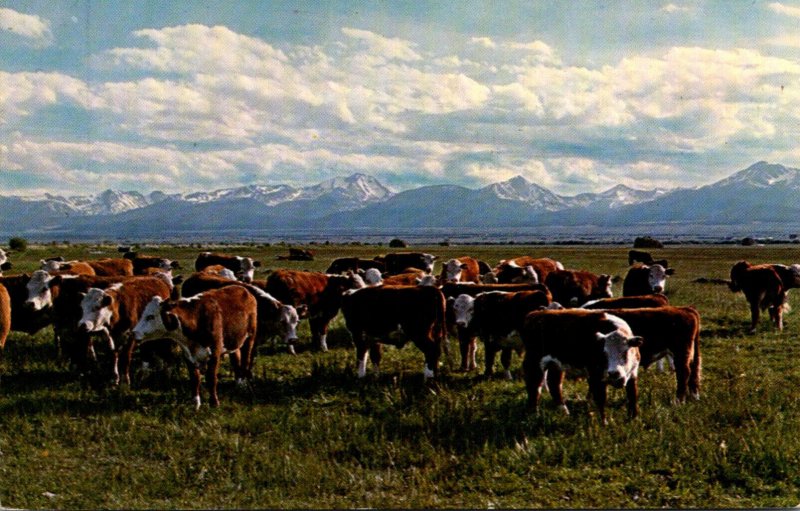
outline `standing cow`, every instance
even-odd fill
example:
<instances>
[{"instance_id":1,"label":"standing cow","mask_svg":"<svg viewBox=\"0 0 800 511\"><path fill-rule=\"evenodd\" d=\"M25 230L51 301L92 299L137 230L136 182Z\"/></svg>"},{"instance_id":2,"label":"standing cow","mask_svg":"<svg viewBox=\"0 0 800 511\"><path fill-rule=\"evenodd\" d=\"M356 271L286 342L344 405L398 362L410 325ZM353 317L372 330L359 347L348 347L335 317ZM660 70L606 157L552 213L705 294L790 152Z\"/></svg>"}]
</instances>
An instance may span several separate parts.
<instances>
[{"instance_id":1,"label":"standing cow","mask_svg":"<svg viewBox=\"0 0 800 511\"><path fill-rule=\"evenodd\" d=\"M673 268L665 269L665 267L659 264L647 265L638 263L630 267L623 282L623 296L635 296L662 293L665 293L666 283L667 277L672 275L676 272Z\"/></svg>"},{"instance_id":2,"label":"standing cow","mask_svg":"<svg viewBox=\"0 0 800 511\"><path fill-rule=\"evenodd\" d=\"M243 282L250 282L254 279L255 269L261 266L260 261L253 260L251 257L235 256L208 252L204 252L199 254L195 262L195 270L199 272L205 268L212 265L221 265L233 271L236 277Z\"/></svg>"},{"instance_id":3,"label":"standing cow","mask_svg":"<svg viewBox=\"0 0 800 511\"><path fill-rule=\"evenodd\" d=\"M588 271L576 270L556 270L549 273L545 280L545 284L550 290L555 301L565 306L574 307L581 306L589 300L612 297L612 288L611 276L606 274L597 275Z\"/></svg>"},{"instance_id":4,"label":"standing cow","mask_svg":"<svg viewBox=\"0 0 800 511\"><path fill-rule=\"evenodd\" d=\"M768 264L758 265L752 265L746 261L739 261L731 268L729 288L734 292L742 291L750 305L751 315L751 324L750 333L755 333L761 310L769 309L770 317L779 331L784 327L782 317L786 294L782 279L773 266Z\"/></svg>"}]
</instances>

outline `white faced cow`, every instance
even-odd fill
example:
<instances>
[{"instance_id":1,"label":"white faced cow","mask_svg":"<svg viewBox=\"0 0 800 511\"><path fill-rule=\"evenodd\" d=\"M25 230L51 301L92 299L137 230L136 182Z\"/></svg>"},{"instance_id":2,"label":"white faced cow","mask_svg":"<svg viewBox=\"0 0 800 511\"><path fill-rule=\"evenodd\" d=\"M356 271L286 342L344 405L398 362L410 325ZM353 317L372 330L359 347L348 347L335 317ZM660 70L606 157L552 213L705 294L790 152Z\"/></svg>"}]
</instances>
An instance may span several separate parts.
<instances>
[{"instance_id":1,"label":"white faced cow","mask_svg":"<svg viewBox=\"0 0 800 511\"><path fill-rule=\"evenodd\" d=\"M642 264L636 264L629 269L623 283L623 296L637 296L665 292L666 282L667 277L673 275L675 270L672 268L666 269L658 263L650 266Z\"/></svg>"},{"instance_id":2,"label":"white faced cow","mask_svg":"<svg viewBox=\"0 0 800 511\"><path fill-rule=\"evenodd\" d=\"M10 269L12 266L10 262L8 262L8 259L6 254L1 248L0 250L0 275L2 275L2 271L5 270Z\"/></svg>"}]
</instances>

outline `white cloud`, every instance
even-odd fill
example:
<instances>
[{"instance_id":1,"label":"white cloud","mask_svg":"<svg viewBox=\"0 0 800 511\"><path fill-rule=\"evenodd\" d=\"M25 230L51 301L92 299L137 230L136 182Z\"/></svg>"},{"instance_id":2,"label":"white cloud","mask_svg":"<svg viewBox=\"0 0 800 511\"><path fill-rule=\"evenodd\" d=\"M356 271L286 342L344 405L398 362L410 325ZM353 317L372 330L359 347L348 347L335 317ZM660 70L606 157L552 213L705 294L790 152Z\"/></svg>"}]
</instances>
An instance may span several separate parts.
<instances>
[{"instance_id":1,"label":"white cloud","mask_svg":"<svg viewBox=\"0 0 800 511\"><path fill-rule=\"evenodd\" d=\"M348 37L360 40L366 43L373 54L379 55L388 59L395 59L403 61L415 61L423 59L420 55L412 49L417 44L397 38L389 38L369 31L344 27L341 32Z\"/></svg>"},{"instance_id":2,"label":"white cloud","mask_svg":"<svg viewBox=\"0 0 800 511\"><path fill-rule=\"evenodd\" d=\"M490 37L482 36L480 37L472 37L471 42L485 48L496 48L497 45Z\"/></svg>"},{"instance_id":3,"label":"white cloud","mask_svg":"<svg viewBox=\"0 0 800 511\"><path fill-rule=\"evenodd\" d=\"M24 14L8 8L0 8L0 32L5 32L14 34L23 38L30 44L36 47L45 47L50 46L53 42L53 36L50 29L50 22L36 15Z\"/></svg>"},{"instance_id":4,"label":"white cloud","mask_svg":"<svg viewBox=\"0 0 800 511\"><path fill-rule=\"evenodd\" d=\"M678 5L673 3L669 3L661 7L660 11L670 14L677 13L687 13L692 11L691 7L683 5Z\"/></svg>"},{"instance_id":5,"label":"white cloud","mask_svg":"<svg viewBox=\"0 0 800 511\"><path fill-rule=\"evenodd\" d=\"M800 7L787 6L779 2L773 2L768 4L768 8L774 12L788 16L798 18L800 18Z\"/></svg>"}]
</instances>

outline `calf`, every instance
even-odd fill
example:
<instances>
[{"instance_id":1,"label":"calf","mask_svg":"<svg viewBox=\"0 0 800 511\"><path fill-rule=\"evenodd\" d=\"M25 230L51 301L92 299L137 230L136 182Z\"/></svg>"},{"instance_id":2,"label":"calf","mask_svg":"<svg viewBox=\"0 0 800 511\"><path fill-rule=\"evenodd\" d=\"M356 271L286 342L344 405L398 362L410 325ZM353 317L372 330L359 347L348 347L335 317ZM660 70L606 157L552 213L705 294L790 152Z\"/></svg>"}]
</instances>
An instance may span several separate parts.
<instances>
[{"instance_id":1,"label":"calf","mask_svg":"<svg viewBox=\"0 0 800 511\"><path fill-rule=\"evenodd\" d=\"M605 274L597 275L588 271L574 270L556 270L548 274L545 283L552 293L553 300L563 305L575 307L582 305L589 300L612 297L612 284L610 275Z\"/></svg>"},{"instance_id":2,"label":"calf","mask_svg":"<svg viewBox=\"0 0 800 511\"><path fill-rule=\"evenodd\" d=\"M366 374L366 366L368 353L377 373L381 357L382 344L386 343L401 346L409 339L424 353L425 361L423 373L425 378L434 377L438 372L438 363L445 334L445 298L437 288L428 286L409 287L397 286L381 286L379 287L368 287L343 294L342 310L347 328L351 335L356 346L356 357L358 377L363 378Z\"/></svg>"},{"instance_id":3,"label":"calf","mask_svg":"<svg viewBox=\"0 0 800 511\"><path fill-rule=\"evenodd\" d=\"M605 298L588 301L581 306L581 308L588 309L614 309L633 308L660 307L669 305L669 300L664 294L652 294L651 295L633 296L610 298Z\"/></svg>"},{"instance_id":4,"label":"calf","mask_svg":"<svg viewBox=\"0 0 800 511\"><path fill-rule=\"evenodd\" d=\"M751 315L751 324L750 333L755 333L761 310L769 309L770 317L779 331L784 327L782 317L784 304L786 300L786 292L783 286L783 282L773 266L768 264L760 265L752 265L746 261L739 261L731 268L729 288L734 292L742 291L750 305Z\"/></svg>"},{"instance_id":5,"label":"calf","mask_svg":"<svg viewBox=\"0 0 800 511\"><path fill-rule=\"evenodd\" d=\"M677 383L676 398L679 403L684 402L688 394L695 399L699 399L701 374L701 360L699 343L700 315L694 307L661 306L654 308L624 309L609 309L605 311L628 322L634 334L643 338L643 342L639 348L641 357L641 366L646 368L663 357L672 355Z\"/></svg>"},{"instance_id":6,"label":"calf","mask_svg":"<svg viewBox=\"0 0 800 511\"><path fill-rule=\"evenodd\" d=\"M136 344L130 333L139 320L144 309L154 296L164 299L170 298L171 290L164 280L153 277L138 277L114 284L105 289L91 288L86 292L81 301L82 316L78 324L79 333L98 335L107 341L112 357L112 373L113 383L120 383L120 372L124 383L130 384L130 364Z\"/></svg>"},{"instance_id":7,"label":"calf","mask_svg":"<svg viewBox=\"0 0 800 511\"><path fill-rule=\"evenodd\" d=\"M665 268L665 269L669 267L666 259L654 260L651 254L647 252L643 251L635 250L630 250L628 254L628 262L629 266L630 266L637 262L642 263L648 265L659 264Z\"/></svg>"},{"instance_id":8,"label":"calf","mask_svg":"<svg viewBox=\"0 0 800 511\"><path fill-rule=\"evenodd\" d=\"M143 310L133 330L133 335L137 342L166 337L172 338L183 348L188 364L194 403L197 409L201 406L200 387L200 372L202 364L206 366L206 383L210 394L209 401L212 408L219 405L217 390L218 368L222 355L229 354L234 374L238 382L243 382L247 375L246 363L254 346L257 327L257 301L248 290L239 286L227 286L204 292L191 298L164 302L161 296L153 297Z\"/></svg>"},{"instance_id":9,"label":"calf","mask_svg":"<svg viewBox=\"0 0 800 511\"><path fill-rule=\"evenodd\" d=\"M307 310L312 339L312 343L319 349L324 352L328 349L326 339L329 322L335 317L341 307L342 293L350 289L364 287L364 282L357 274L341 275L331 275L315 272L281 269L271 273L267 279L264 289L272 296L284 304L291 305L297 308L305 304Z\"/></svg>"},{"instance_id":10,"label":"calf","mask_svg":"<svg viewBox=\"0 0 800 511\"><path fill-rule=\"evenodd\" d=\"M3 350L9 333L11 329L11 298L6 288L0 283L0 351Z\"/></svg>"},{"instance_id":11,"label":"calf","mask_svg":"<svg viewBox=\"0 0 800 511\"><path fill-rule=\"evenodd\" d=\"M667 269L663 266L659 264L647 265L637 263L629 269L623 282L623 296L637 296L665 292L666 281L667 277L674 274L674 269L671 268Z\"/></svg>"},{"instance_id":12,"label":"calf","mask_svg":"<svg viewBox=\"0 0 800 511\"><path fill-rule=\"evenodd\" d=\"M356 272L360 270L377 269L381 273L385 272L385 262L372 259L364 259L356 257L349 257L347 258L338 258L334 260L328 268L325 273L332 274L341 274L349 271Z\"/></svg>"},{"instance_id":13,"label":"calf","mask_svg":"<svg viewBox=\"0 0 800 511\"><path fill-rule=\"evenodd\" d=\"M501 351L501 360L507 379L511 379L510 365L512 350L521 355L523 347L518 335L527 313L550 305L549 294L538 290L534 291L505 292L495 291L480 293L473 297L467 294L463 294L454 299L452 306L455 322L459 329L459 342L461 350L463 370L475 369L476 336L481 338L485 345L485 376L492 376L497 351Z\"/></svg>"},{"instance_id":14,"label":"calf","mask_svg":"<svg viewBox=\"0 0 800 511\"><path fill-rule=\"evenodd\" d=\"M236 278L245 282L251 282L254 277L255 269L262 265L259 261L255 261L250 257L235 256L208 252L204 252L199 254L195 262L195 271L201 271L208 266L215 265L221 265L229 269L234 272Z\"/></svg>"},{"instance_id":15,"label":"calf","mask_svg":"<svg viewBox=\"0 0 800 511\"><path fill-rule=\"evenodd\" d=\"M494 270L499 283L511 283L519 280L524 273L524 269L530 266L535 273L536 280L532 281L533 277L529 273L526 277L532 283L544 283L549 273L559 270L564 270L564 266L559 262L549 258L535 258L528 256L522 256L512 259L502 260Z\"/></svg>"},{"instance_id":16,"label":"calf","mask_svg":"<svg viewBox=\"0 0 800 511\"><path fill-rule=\"evenodd\" d=\"M444 263L440 278L440 282L464 282L481 283L480 275L481 276L479 261L471 257L465 256L455 259L451 259Z\"/></svg>"},{"instance_id":17,"label":"calf","mask_svg":"<svg viewBox=\"0 0 800 511\"><path fill-rule=\"evenodd\" d=\"M607 423L605 412L607 385L626 389L629 417L638 416L638 398L637 377L640 358L639 347L642 343L642 338L634 335L629 325L622 319L606 312L576 309L534 311L529 313L525 320L521 335L525 349L523 364L529 409L537 409L546 373L548 388L553 396L555 404L567 412L562 390L565 366L588 371L589 388L598 409L601 422Z\"/></svg>"},{"instance_id":18,"label":"calf","mask_svg":"<svg viewBox=\"0 0 800 511\"><path fill-rule=\"evenodd\" d=\"M386 273L393 275L403 273L405 269L410 267L422 270L426 273L433 273L434 263L438 256L425 253L417 252L398 252L386 254L384 257L379 256L374 259L384 263Z\"/></svg>"}]
</instances>

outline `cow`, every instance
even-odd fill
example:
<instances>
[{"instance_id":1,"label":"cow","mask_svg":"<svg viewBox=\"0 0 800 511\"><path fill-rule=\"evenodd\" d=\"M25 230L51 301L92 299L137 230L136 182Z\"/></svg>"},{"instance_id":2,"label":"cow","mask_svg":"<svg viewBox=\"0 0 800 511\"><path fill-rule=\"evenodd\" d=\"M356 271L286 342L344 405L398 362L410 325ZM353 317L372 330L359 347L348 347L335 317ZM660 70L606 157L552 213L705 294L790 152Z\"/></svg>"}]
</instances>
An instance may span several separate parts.
<instances>
[{"instance_id":1,"label":"cow","mask_svg":"<svg viewBox=\"0 0 800 511\"><path fill-rule=\"evenodd\" d=\"M771 264L772 267L780 277L784 291L788 295L789 290L791 289L800 287L800 264L785 265L781 264Z\"/></svg>"},{"instance_id":2,"label":"cow","mask_svg":"<svg viewBox=\"0 0 800 511\"><path fill-rule=\"evenodd\" d=\"M233 271L236 277L244 282L250 282L254 279L255 269L261 266L261 262L254 260L250 257L237 256L207 252L201 252L198 256L195 262L195 271L201 271L205 268L212 265L221 265Z\"/></svg>"},{"instance_id":3,"label":"cow","mask_svg":"<svg viewBox=\"0 0 800 511\"><path fill-rule=\"evenodd\" d=\"M313 345L318 349L324 352L328 350L327 343L327 336L328 324L336 315L341 307L342 293L350 289L365 287L364 281L357 274L339 275L333 275L317 272L281 269L272 272L266 280L264 290L284 304L291 305L297 308L305 304L307 312Z\"/></svg>"},{"instance_id":4,"label":"cow","mask_svg":"<svg viewBox=\"0 0 800 511\"><path fill-rule=\"evenodd\" d=\"M637 377L640 358L639 347L644 342L641 337L634 335L629 325L622 319L606 312L580 309L536 311L529 313L524 322L521 334L525 349L523 364L528 408L536 412L546 373L548 388L556 404L568 413L563 397L562 386L565 367L587 370L589 389L593 397L603 424L607 423L605 412L607 385L626 389L629 418L638 416L638 396Z\"/></svg>"},{"instance_id":5,"label":"cow","mask_svg":"<svg viewBox=\"0 0 800 511\"><path fill-rule=\"evenodd\" d=\"M239 281L199 272L187 278L181 288L181 295L186 298L199 294L210 289L216 289L232 285L242 286L250 292L258 302L258 326L255 347L262 344L266 339L280 337L281 341L287 345L289 353L295 354L294 345L297 340L297 325L299 321L299 314L295 307L281 303L260 287ZM249 375L255 354L255 348L251 353L250 360L246 360L246 367ZM304 306L300 306L303 312Z\"/></svg>"},{"instance_id":6,"label":"cow","mask_svg":"<svg viewBox=\"0 0 800 511\"><path fill-rule=\"evenodd\" d=\"M0 352L4 349L7 338L11 328L11 297L4 285L0 284Z\"/></svg>"},{"instance_id":7,"label":"cow","mask_svg":"<svg viewBox=\"0 0 800 511\"><path fill-rule=\"evenodd\" d=\"M410 339L424 354L425 362L423 370L424 378L435 377L438 373L438 364L445 335L445 299L441 291L434 287L426 286L409 287L405 286L380 286L378 287L367 287L345 293L342 299L342 310L346 326L352 337L356 347L357 374L359 378L365 377L368 354L376 373L382 356L382 344L393 344L401 347Z\"/></svg>"},{"instance_id":8,"label":"cow","mask_svg":"<svg viewBox=\"0 0 800 511\"><path fill-rule=\"evenodd\" d=\"M392 275L402 273L409 267L422 270L426 273L433 273L434 262L438 257L427 253L417 252L397 252L395 253L389 253L384 256L376 256L375 260L385 263L385 273Z\"/></svg>"},{"instance_id":9,"label":"cow","mask_svg":"<svg viewBox=\"0 0 800 511\"><path fill-rule=\"evenodd\" d=\"M10 297L11 321L11 330L21 332L32 335L44 328L52 323L52 316L49 311L35 311L31 308L26 306L26 302L28 299L28 284L31 277L27 274L20 274L18 275L0 276L0 284L5 287Z\"/></svg>"},{"instance_id":10,"label":"cow","mask_svg":"<svg viewBox=\"0 0 800 511\"><path fill-rule=\"evenodd\" d=\"M481 274L478 260L468 256L464 256L454 259L448 260L443 266L440 278L440 282L466 282L481 283Z\"/></svg>"},{"instance_id":11,"label":"cow","mask_svg":"<svg viewBox=\"0 0 800 511\"><path fill-rule=\"evenodd\" d=\"M651 294L650 295L632 296L627 296L612 298L603 298L589 301L583 304L580 308L589 309L614 309L633 308L660 307L669 305L669 300L664 294Z\"/></svg>"},{"instance_id":12,"label":"cow","mask_svg":"<svg viewBox=\"0 0 800 511\"><path fill-rule=\"evenodd\" d=\"M0 249L0 276L2 276L2 272L6 270L8 270L12 268L12 263L9 262L8 259L6 252L4 250Z\"/></svg>"},{"instance_id":13,"label":"cow","mask_svg":"<svg viewBox=\"0 0 800 511\"><path fill-rule=\"evenodd\" d=\"M475 358L475 336L480 337L485 346L485 369L484 374L487 378L493 374L496 353L501 350L501 359L506 379L511 379L510 364L513 350L521 354L523 346L518 336L527 313L550 304L549 294L541 290L513 292L492 291L480 293L474 296L463 294L455 298L452 305L455 322L459 329L459 341L462 358L461 368L467 371L476 367Z\"/></svg>"},{"instance_id":14,"label":"cow","mask_svg":"<svg viewBox=\"0 0 800 511\"><path fill-rule=\"evenodd\" d=\"M97 276L134 276L134 266L131 260L123 258L104 258L104 259L84 261L93 268Z\"/></svg>"},{"instance_id":15,"label":"cow","mask_svg":"<svg viewBox=\"0 0 800 511\"><path fill-rule=\"evenodd\" d=\"M222 355L229 354L234 374L238 383L243 383L247 377L247 362L254 347L257 325L257 301L248 290L239 286L226 286L221 288L209 290L193 297L167 302L160 296L152 297L141 313L132 331L135 342L141 342L167 336L175 340L182 348L187 358L194 404L197 409L201 407L200 384L201 366L206 365L206 382L209 392L209 403L213 407L220 405L217 391L218 369Z\"/></svg>"},{"instance_id":16,"label":"cow","mask_svg":"<svg viewBox=\"0 0 800 511\"><path fill-rule=\"evenodd\" d=\"M387 274L383 276L382 281L384 285L395 285L416 286L419 279L427 275L424 271L412 268L407 268L406 271L396 274L391 275Z\"/></svg>"},{"instance_id":17,"label":"cow","mask_svg":"<svg viewBox=\"0 0 800 511\"><path fill-rule=\"evenodd\" d=\"M563 305L575 307L579 306L590 300L602 298L609 298L613 296L611 288L612 284L610 275L606 274L597 275L588 271L576 270L556 270L549 273L545 280L545 284L552 293L553 300Z\"/></svg>"},{"instance_id":18,"label":"cow","mask_svg":"<svg viewBox=\"0 0 800 511\"><path fill-rule=\"evenodd\" d=\"M313 261L316 253L314 250L305 249L289 248L289 256L278 255L276 258L279 260L308 261Z\"/></svg>"},{"instance_id":19,"label":"cow","mask_svg":"<svg viewBox=\"0 0 800 511\"><path fill-rule=\"evenodd\" d=\"M671 356L674 361L675 374L677 382L676 399L679 403L685 402L687 395L699 400L701 375L701 360L699 338L701 317L694 307L661 306L657 307L630 309L604 309L608 313L621 318L628 323L634 334L643 338L643 342L639 348L641 357L640 365L644 368L666 356Z\"/></svg>"},{"instance_id":20,"label":"cow","mask_svg":"<svg viewBox=\"0 0 800 511\"><path fill-rule=\"evenodd\" d=\"M132 261L134 271L134 275L145 275L148 268L156 268L166 272L170 271L174 269L180 268L180 264L176 261L167 258L156 256L144 255L132 251L124 254L123 257Z\"/></svg>"},{"instance_id":21,"label":"cow","mask_svg":"<svg viewBox=\"0 0 800 511\"><path fill-rule=\"evenodd\" d=\"M751 315L751 326L749 333L755 333L761 310L769 309L770 317L779 331L782 331L783 325L782 317L784 304L786 300L786 292L783 286L783 282L773 265L766 264L762 265L753 265L743 260L736 263L731 269L729 289L734 292L742 291L750 305Z\"/></svg>"},{"instance_id":22,"label":"cow","mask_svg":"<svg viewBox=\"0 0 800 511\"><path fill-rule=\"evenodd\" d=\"M74 260L75 261L63 261L53 258L40 261L40 269L49 273L59 273L77 275L87 275L91 276L96 275L95 269L89 264L87 262Z\"/></svg>"},{"instance_id":23,"label":"cow","mask_svg":"<svg viewBox=\"0 0 800 511\"><path fill-rule=\"evenodd\" d=\"M346 258L338 258L332 261L325 273L330 274L341 274L350 271L356 272L362 270L376 269L381 273L385 272L385 262L372 259L366 259L355 257L348 257Z\"/></svg>"},{"instance_id":24,"label":"cow","mask_svg":"<svg viewBox=\"0 0 800 511\"><path fill-rule=\"evenodd\" d=\"M628 254L628 262L629 266L630 266L637 262L642 263L648 265L659 264L665 268L669 268L667 259L654 260L651 254L647 252L643 251L635 250L630 250Z\"/></svg>"},{"instance_id":25,"label":"cow","mask_svg":"<svg viewBox=\"0 0 800 511\"><path fill-rule=\"evenodd\" d=\"M98 335L105 340L111 351L111 361L112 383L117 384L121 380L130 385L130 364L136 344L135 339L130 335L131 331L138 322L144 309L155 295L165 300L171 296L171 290L164 280L156 277L136 277L114 284L103 289L92 287L83 295L80 304L82 316L78 323L78 330L81 334Z\"/></svg>"},{"instance_id":26,"label":"cow","mask_svg":"<svg viewBox=\"0 0 800 511\"><path fill-rule=\"evenodd\" d=\"M499 283L508 283L519 282L522 275L531 283L544 283L549 273L558 270L564 270L565 268L561 263L550 258L535 258L528 256L522 256L513 259L501 260L494 270ZM530 265L535 273L536 281L532 280L533 276L528 273L526 276L524 270Z\"/></svg>"},{"instance_id":27,"label":"cow","mask_svg":"<svg viewBox=\"0 0 800 511\"><path fill-rule=\"evenodd\" d=\"M651 294L664 293L665 291L667 277L673 275L676 271L672 268L667 269L659 264L648 265L637 263L630 267L623 282L623 289L622 296L635 296Z\"/></svg>"}]
</instances>

